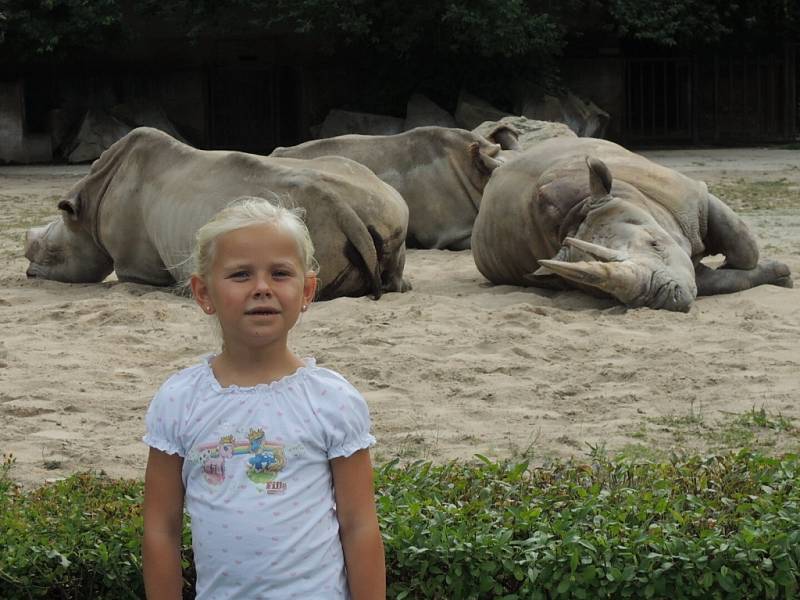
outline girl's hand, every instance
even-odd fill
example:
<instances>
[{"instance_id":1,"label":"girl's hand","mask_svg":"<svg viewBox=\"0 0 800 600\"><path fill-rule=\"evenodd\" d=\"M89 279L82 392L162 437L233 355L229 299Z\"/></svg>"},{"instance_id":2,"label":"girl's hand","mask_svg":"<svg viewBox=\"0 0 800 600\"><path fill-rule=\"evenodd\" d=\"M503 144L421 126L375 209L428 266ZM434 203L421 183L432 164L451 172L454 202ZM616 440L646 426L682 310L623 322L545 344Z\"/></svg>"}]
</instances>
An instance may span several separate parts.
<instances>
[{"instance_id":1,"label":"girl's hand","mask_svg":"<svg viewBox=\"0 0 800 600\"><path fill-rule=\"evenodd\" d=\"M332 471L340 534L346 565L348 583L352 600L386 600L386 590L384 550L377 519L373 485L373 471L368 449L363 449L347 457L334 458L330 462Z\"/></svg>"}]
</instances>

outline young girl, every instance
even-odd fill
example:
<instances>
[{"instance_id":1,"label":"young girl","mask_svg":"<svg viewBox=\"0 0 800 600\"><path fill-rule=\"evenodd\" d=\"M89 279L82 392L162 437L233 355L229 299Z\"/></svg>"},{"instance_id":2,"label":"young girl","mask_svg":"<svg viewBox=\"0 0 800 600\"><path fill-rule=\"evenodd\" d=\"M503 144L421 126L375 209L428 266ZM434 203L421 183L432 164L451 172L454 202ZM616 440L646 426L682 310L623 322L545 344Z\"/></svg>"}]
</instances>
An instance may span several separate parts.
<instances>
[{"instance_id":1,"label":"young girl","mask_svg":"<svg viewBox=\"0 0 800 600\"><path fill-rule=\"evenodd\" d=\"M184 502L190 516L199 599L385 599L384 553L375 510L369 448L375 441L369 432L369 415L364 399L339 373L316 366L313 359L300 360L287 346L288 333L313 299L317 282L310 236L299 214L256 198L244 198L224 210L198 232L194 257L196 270L190 281L193 295L204 312L217 317L223 340L221 352L171 376L156 394L147 413L145 442L150 446L145 482L143 555L147 599L181 599L182 586L180 548Z\"/></svg>"}]
</instances>

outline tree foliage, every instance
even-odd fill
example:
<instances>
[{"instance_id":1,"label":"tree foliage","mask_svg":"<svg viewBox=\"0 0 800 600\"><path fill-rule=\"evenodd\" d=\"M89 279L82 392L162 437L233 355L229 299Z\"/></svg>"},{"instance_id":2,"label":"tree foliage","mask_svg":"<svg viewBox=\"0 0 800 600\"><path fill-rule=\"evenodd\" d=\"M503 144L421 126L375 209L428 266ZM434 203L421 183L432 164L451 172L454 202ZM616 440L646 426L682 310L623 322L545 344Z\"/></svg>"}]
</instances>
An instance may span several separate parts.
<instances>
[{"instance_id":1,"label":"tree foliage","mask_svg":"<svg viewBox=\"0 0 800 600\"><path fill-rule=\"evenodd\" d=\"M321 0L275 0L271 24L323 35L335 41L336 47L346 52L357 68L367 72L382 69L396 79L401 90L397 98L405 98L416 84L434 92L436 87L446 90L466 84L486 97L502 102L508 92L502 85L510 76L547 81L555 75L555 59L563 49L566 31L560 15L546 7L548 3L522 0L466 1L436 0L410 5L392 0L342 0L332 3Z\"/></svg>"},{"instance_id":2,"label":"tree foliage","mask_svg":"<svg viewBox=\"0 0 800 600\"><path fill-rule=\"evenodd\" d=\"M630 38L652 42L658 45L670 47L678 46L690 48L720 44L738 44L744 39L755 41L788 39L800 31L800 1L794 0L679 0L656 4L648 0L601 0L620 38Z\"/></svg>"},{"instance_id":3,"label":"tree foliage","mask_svg":"<svg viewBox=\"0 0 800 600\"><path fill-rule=\"evenodd\" d=\"M422 86L436 95L436 87L450 91L467 81L474 90L487 92L487 97L503 95L497 84L509 73L546 82L555 72L555 60L565 44L566 30L560 13L550 9L548 0L472 0L457 2L450 0L429 0L423 3L404 3L393 0L201 0L148 0L137 5L142 12L170 20L189 37L199 38L211 35L244 34L267 31L308 35L320 52L334 55L354 73L382 73L383 82L375 82L382 89L363 90L378 104L386 106L402 99L403 107L411 88ZM581 0L567 0L558 7L577 5Z\"/></svg>"},{"instance_id":4,"label":"tree foliage","mask_svg":"<svg viewBox=\"0 0 800 600\"><path fill-rule=\"evenodd\" d=\"M473 71L464 64L479 65L473 75L483 77L495 67L530 75L547 76L568 40L591 31L605 31L620 40L635 40L666 47L679 47L686 50L723 44L738 44L742 40L795 40L800 32L800 0L674 0L664 3L639 0L432 0L412 4L390 0L136 0L0 0L0 50L6 60L27 60L31 58L70 58L77 52L102 55L134 34L148 36L148 21L168 22L174 37L189 40L201 37L258 36L275 31L314 34L330 52L346 52L364 62L364 68L380 63L415 71L426 70L432 62L439 66L432 78Z\"/></svg>"},{"instance_id":5,"label":"tree foliage","mask_svg":"<svg viewBox=\"0 0 800 600\"><path fill-rule=\"evenodd\" d=\"M87 48L104 49L120 38L123 28L123 12L120 0L0 0L0 51L6 54L6 59L12 56L19 61L39 57L66 56L75 51Z\"/></svg>"}]
</instances>

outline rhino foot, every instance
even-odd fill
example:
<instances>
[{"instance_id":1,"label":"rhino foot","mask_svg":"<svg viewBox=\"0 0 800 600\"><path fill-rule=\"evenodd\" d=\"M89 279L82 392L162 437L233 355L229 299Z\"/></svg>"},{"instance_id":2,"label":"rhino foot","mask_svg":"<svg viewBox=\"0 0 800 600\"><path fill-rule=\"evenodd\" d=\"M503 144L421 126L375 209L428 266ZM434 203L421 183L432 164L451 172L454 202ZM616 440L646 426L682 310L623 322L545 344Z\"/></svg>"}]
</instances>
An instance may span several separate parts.
<instances>
[{"instance_id":1,"label":"rhino foot","mask_svg":"<svg viewBox=\"0 0 800 600\"><path fill-rule=\"evenodd\" d=\"M789 267L783 263L773 260L765 260L759 262L755 268L745 270L723 267L716 269L711 269L701 264L696 267L696 278L698 289L698 295L709 295L731 293L745 290L760 285L774 285L789 288L794 287Z\"/></svg>"},{"instance_id":2,"label":"rhino foot","mask_svg":"<svg viewBox=\"0 0 800 600\"><path fill-rule=\"evenodd\" d=\"M763 274L765 279L764 283L787 288L793 288L793 281L789 267L784 263L774 260L764 260L759 263L758 268Z\"/></svg>"}]
</instances>

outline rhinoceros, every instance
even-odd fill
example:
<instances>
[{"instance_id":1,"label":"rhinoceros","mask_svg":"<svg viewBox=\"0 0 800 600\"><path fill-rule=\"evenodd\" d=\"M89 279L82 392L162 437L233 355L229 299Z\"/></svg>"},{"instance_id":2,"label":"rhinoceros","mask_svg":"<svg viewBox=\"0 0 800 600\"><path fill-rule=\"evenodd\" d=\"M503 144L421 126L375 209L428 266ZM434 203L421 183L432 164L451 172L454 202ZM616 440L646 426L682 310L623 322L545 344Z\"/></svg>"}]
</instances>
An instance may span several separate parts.
<instances>
[{"instance_id":1,"label":"rhinoceros","mask_svg":"<svg viewBox=\"0 0 800 600\"><path fill-rule=\"evenodd\" d=\"M276 148L271 155L278 157L311 158L329 155L345 156L368 167L381 179L399 191L409 207L409 221L407 243L408 247L460 250L469 248L472 227L480 205L482 193L491 173L503 161L502 150L517 148L514 129L501 124L486 137L461 129L432 126L415 128L401 134L376 136L352 134L306 142L297 146Z\"/></svg>"},{"instance_id":2,"label":"rhinoceros","mask_svg":"<svg viewBox=\"0 0 800 600\"><path fill-rule=\"evenodd\" d=\"M88 175L78 183L57 203L62 217L45 226L28 230L25 255L30 261L27 276L70 282L99 282L114 269L119 280L169 286L187 278L191 267L186 261L192 249L195 233L217 212L240 196L256 196L303 208L320 267L320 298L371 294L377 299L383 291L403 291L410 287L402 278L408 210L399 194L362 165L341 157L327 157L311 161L283 158L270 158L237 152L197 150L151 128L137 128L114 144L93 164Z\"/></svg>"},{"instance_id":3,"label":"rhinoceros","mask_svg":"<svg viewBox=\"0 0 800 600\"><path fill-rule=\"evenodd\" d=\"M472 236L473 257L480 272L493 283L565 289L571 287L614 297L630 307L644 306L675 311L688 311L698 295L725 294L764 284L793 286L788 266L774 260L759 261L758 244L743 221L703 184L607 141L588 138L557 138L541 142L496 170L486 188ZM725 263L715 270L700 262L704 256L724 254Z\"/></svg>"}]
</instances>

